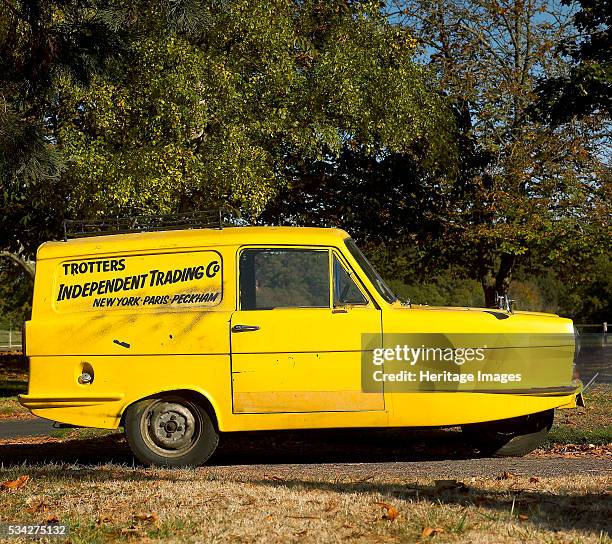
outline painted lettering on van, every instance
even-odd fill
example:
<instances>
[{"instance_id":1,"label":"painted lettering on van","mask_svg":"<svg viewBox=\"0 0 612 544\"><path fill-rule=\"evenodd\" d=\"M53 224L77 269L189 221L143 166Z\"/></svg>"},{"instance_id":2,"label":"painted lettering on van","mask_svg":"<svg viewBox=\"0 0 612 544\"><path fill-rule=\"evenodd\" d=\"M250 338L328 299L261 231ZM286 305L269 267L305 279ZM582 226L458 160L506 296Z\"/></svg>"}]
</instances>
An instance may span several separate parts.
<instances>
[{"instance_id":1,"label":"painted lettering on van","mask_svg":"<svg viewBox=\"0 0 612 544\"><path fill-rule=\"evenodd\" d=\"M149 285L152 287L155 286L159 286L181 282L199 280L204 277L204 266L199 266L195 267L190 267L182 269L177 269L165 271L153 270L149 271L151 276Z\"/></svg>"},{"instance_id":2,"label":"painted lettering on van","mask_svg":"<svg viewBox=\"0 0 612 544\"><path fill-rule=\"evenodd\" d=\"M139 255L117 258L109 258L59 263L58 280L53 298L59 311L68 311L92 309L107 309L134 306L146 307L202 305L211 306L220 303L222 299L222 268L220 255L212 251L175 253L152 255Z\"/></svg>"},{"instance_id":3,"label":"painted lettering on van","mask_svg":"<svg viewBox=\"0 0 612 544\"><path fill-rule=\"evenodd\" d=\"M108 259L92 261L87 261L66 263L62 263L65 275L75 275L89 273L93 273L121 271L125 270L125 258L119 259Z\"/></svg>"},{"instance_id":4,"label":"painted lettering on van","mask_svg":"<svg viewBox=\"0 0 612 544\"><path fill-rule=\"evenodd\" d=\"M107 297L94 299L92 305L95 308L133 306L141 306L162 305L175 304L179 305L184 304L194 304L215 302L220 296L220 292L207 292L205 293L189 293L175 294L171 300L169 295L161 296L129 297Z\"/></svg>"},{"instance_id":5,"label":"painted lettering on van","mask_svg":"<svg viewBox=\"0 0 612 544\"><path fill-rule=\"evenodd\" d=\"M68 285L60 284L57 301L82 297L86 297L121 291L137 290L143 288L148 274L143 274L135 276L131 276L109 280L94 281L81 284Z\"/></svg>"}]
</instances>

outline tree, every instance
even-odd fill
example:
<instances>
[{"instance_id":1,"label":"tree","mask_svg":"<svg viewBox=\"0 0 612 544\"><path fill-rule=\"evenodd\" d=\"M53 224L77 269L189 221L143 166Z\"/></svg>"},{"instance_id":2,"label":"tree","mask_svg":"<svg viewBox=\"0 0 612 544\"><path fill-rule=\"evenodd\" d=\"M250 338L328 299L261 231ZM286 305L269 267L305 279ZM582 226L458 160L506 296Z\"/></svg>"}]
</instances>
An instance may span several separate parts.
<instances>
[{"instance_id":1,"label":"tree","mask_svg":"<svg viewBox=\"0 0 612 544\"><path fill-rule=\"evenodd\" d=\"M435 157L438 149L448 149L450 119L429 73L413 63L414 41L410 33L387 23L375 2L245 2L100 2L96 0L0 0L0 191L3 213L0 219L0 250L31 275L29 264L39 243L61 236L63 219L180 211L228 204L255 217L272 196L318 159L338 155L346 142L356 141L369 155L408 148L417 140ZM3 273L13 277L18 269L7 264Z\"/></svg>"},{"instance_id":2,"label":"tree","mask_svg":"<svg viewBox=\"0 0 612 544\"><path fill-rule=\"evenodd\" d=\"M68 81L59 80L57 107L54 112L58 145L72 162L65 175L71 189L69 212L75 215L172 212L227 204L254 218L272 197L311 168L311 163L338 156L348 141L361 146L369 156L408 149L419 140L432 158L451 145L447 140L452 120L427 71L413 63L414 41L410 33L387 22L375 2L311 1L297 3L236 0L232 2L203 4L201 13L188 25L168 32L165 14L158 9L141 9L130 29L130 54L117 72L97 76L86 89Z\"/></svg>"},{"instance_id":3,"label":"tree","mask_svg":"<svg viewBox=\"0 0 612 544\"><path fill-rule=\"evenodd\" d=\"M456 198L454 212L446 217L445 238L457 251L456 258L476 269L483 287L487 306L495 305L495 294L507 292L517 260L531 253L555 256L557 261L570 258L569 247L602 251L590 243L590 234L607 228L609 209L609 190L598 155L597 138L600 120L588 118L554 126L529 114L537 98L536 89L539 76L560 74L567 67L556 53L558 45L572 33L572 14L545 0L490 0L466 1L416 0L394 2L395 9L390 16L398 25L414 30L421 43L423 60L437 71L441 83L458 109L466 159L454 190Z\"/></svg>"},{"instance_id":4,"label":"tree","mask_svg":"<svg viewBox=\"0 0 612 544\"><path fill-rule=\"evenodd\" d=\"M323 160L315 161L286 188L270 201L260 218L262 222L282 223L291 225L346 226L354 237L360 241L375 245L394 240L404 240L412 236L419 236L423 242L435 240L439 235L440 223L438 219L445 196L439 185L441 174L431 165L417 159L418 153L387 153L381 156L372 156L359 146L346 146L338 157L327 157ZM457 158L451 156L449 160L454 167ZM439 168L444 172L449 165L445 164Z\"/></svg>"},{"instance_id":5,"label":"tree","mask_svg":"<svg viewBox=\"0 0 612 544\"><path fill-rule=\"evenodd\" d=\"M600 115L610 119L612 107L612 36L610 32L610 24L612 17L612 7L609 1L601 0L565 0L566 5L580 8L574 15L574 23L578 33L568 37L560 45L559 52L570 58L572 63L567 72L543 80L539 87L541 99L536 108L535 115L546 115L555 123L567 122L575 116L580 117L591 115Z\"/></svg>"},{"instance_id":6,"label":"tree","mask_svg":"<svg viewBox=\"0 0 612 544\"><path fill-rule=\"evenodd\" d=\"M60 72L80 84L86 83L92 72L102 69L106 59L115 50L114 35L98 16L95 2L76 0L41 1L37 0L1 0L0 5L0 200L3 212L0 218L0 257L9 257L30 276L34 273L29 261L40 241L55 235L59 230L66 202L67 191L62 177L68 165L58 148L49 109L55 99L54 82Z\"/></svg>"}]
</instances>

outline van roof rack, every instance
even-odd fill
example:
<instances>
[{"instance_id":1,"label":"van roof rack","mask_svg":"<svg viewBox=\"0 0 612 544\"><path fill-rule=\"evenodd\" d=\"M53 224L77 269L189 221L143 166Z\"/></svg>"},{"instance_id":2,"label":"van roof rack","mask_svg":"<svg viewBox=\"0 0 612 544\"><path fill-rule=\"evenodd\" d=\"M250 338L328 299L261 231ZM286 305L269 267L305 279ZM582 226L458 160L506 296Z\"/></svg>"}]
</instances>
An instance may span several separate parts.
<instances>
[{"instance_id":1,"label":"van roof rack","mask_svg":"<svg viewBox=\"0 0 612 544\"><path fill-rule=\"evenodd\" d=\"M63 220L64 240L78 238L112 234L172 230L194 229L203 228L221 229L225 226L240 226L246 224L244 220L236 216L229 210L223 209L179 213L164 215L141 215L81 220Z\"/></svg>"}]
</instances>

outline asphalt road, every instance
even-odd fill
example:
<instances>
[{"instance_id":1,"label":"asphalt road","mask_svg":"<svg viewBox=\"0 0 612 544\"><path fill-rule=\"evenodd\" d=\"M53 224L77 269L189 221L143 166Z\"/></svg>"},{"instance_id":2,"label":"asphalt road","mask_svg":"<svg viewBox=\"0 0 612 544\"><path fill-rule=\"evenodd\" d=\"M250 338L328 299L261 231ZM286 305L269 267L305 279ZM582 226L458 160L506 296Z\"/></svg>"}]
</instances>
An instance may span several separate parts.
<instances>
[{"instance_id":1,"label":"asphalt road","mask_svg":"<svg viewBox=\"0 0 612 544\"><path fill-rule=\"evenodd\" d=\"M238 472L245 476L255 477L264 475L268 477L286 479L308 479L322 477L339 479L348 478L365 482L378 479L382 475L389 479L418 479L462 479L474 477L496 477L505 472L515 476L538 477L573 476L581 477L596 476L612 476L612 462L606 459L588 458L564 458L556 457L546 458L527 457L523 458L499 458L453 459L429 461L370 463L343 463L262 465L231 465L211 467L212 473L221 476Z\"/></svg>"},{"instance_id":2,"label":"asphalt road","mask_svg":"<svg viewBox=\"0 0 612 544\"><path fill-rule=\"evenodd\" d=\"M53 422L40 418L34 419L0 420L0 439L8 439L32 436L48 436L53 430Z\"/></svg>"}]
</instances>

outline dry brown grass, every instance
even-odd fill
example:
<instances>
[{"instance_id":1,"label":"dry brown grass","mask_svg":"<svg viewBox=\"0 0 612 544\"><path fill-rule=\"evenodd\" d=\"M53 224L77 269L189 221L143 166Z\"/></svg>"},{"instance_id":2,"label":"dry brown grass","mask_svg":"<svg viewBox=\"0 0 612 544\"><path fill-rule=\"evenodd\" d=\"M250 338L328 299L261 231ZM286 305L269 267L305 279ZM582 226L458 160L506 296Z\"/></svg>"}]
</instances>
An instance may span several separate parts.
<instances>
[{"instance_id":1,"label":"dry brown grass","mask_svg":"<svg viewBox=\"0 0 612 544\"><path fill-rule=\"evenodd\" d=\"M376 475L366 478L306 476L298 470L293 477L285 471L275 472L273 467L262 474L262 467L207 467L191 470L135 469L113 465L94 467L47 465L42 467L14 468L2 471L3 479L10 479L25 474L31 477L25 487L13 492L0 492L0 520L33 524L55 517L70 527L72 543L112 542L125 540L179 542L417 542L421 541L490 543L519 542L610 542L612 512L609 491L612 479L604 477L581 479L564 477L532 479L510 475L507 479L470 478L463 485ZM383 518L386 508L376 503L384 503L398 510L400 516L392 521ZM425 538L423 531L428 528L439 530Z\"/></svg>"}]
</instances>

